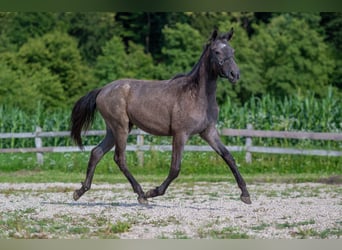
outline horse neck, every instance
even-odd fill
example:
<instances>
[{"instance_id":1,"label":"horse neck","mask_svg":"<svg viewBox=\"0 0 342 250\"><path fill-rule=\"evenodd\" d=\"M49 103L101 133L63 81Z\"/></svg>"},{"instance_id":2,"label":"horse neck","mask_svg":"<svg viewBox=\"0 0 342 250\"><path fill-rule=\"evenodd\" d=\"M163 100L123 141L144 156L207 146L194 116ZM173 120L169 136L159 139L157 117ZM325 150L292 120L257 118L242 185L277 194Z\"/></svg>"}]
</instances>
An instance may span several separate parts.
<instances>
[{"instance_id":1,"label":"horse neck","mask_svg":"<svg viewBox=\"0 0 342 250\"><path fill-rule=\"evenodd\" d=\"M191 80L198 90L198 94L203 97L216 100L216 90L217 86L216 82L217 82L218 75L215 71L212 66L212 64L210 61L209 49L207 47L202 54L200 59L199 61L194 67L189 74Z\"/></svg>"}]
</instances>

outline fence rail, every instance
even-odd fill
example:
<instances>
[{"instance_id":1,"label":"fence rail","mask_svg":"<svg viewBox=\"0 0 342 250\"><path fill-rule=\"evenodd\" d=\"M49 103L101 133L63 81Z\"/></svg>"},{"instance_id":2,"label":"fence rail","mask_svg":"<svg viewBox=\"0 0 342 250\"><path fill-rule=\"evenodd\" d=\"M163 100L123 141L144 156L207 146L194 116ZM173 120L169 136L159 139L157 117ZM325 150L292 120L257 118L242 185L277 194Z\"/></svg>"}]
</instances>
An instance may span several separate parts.
<instances>
[{"instance_id":1,"label":"fence rail","mask_svg":"<svg viewBox=\"0 0 342 250\"><path fill-rule=\"evenodd\" d=\"M315 149L300 149L294 148L272 147L253 146L253 137L293 139L303 140L301 139L318 140L342 141L342 133L328 133L306 132L271 131L256 130L249 124L246 129L229 129L225 128L221 130L221 136L231 136L246 137L246 141L244 146L227 146L227 149L231 151L245 151L246 154L245 159L249 164L252 160L252 153L290 154L305 155L332 156L342 156L342 151ZM0 139L8 139L17 138L21 139L28 138L34 138L35 142L35 147L29 148L1 148L0 153L37 153L37 161L39 165L44 163L43 153L52 152L78 152L82 151L78 147L70 146L48 147L44 147L42 138L61 137L67 137L70 135L70 131L47 132L42 131L40 127L37 127L35 132L15 133L0 133ZM144 137L147 133L137 129L131 131L130 135L136 135L137 137L136 144L127 145L127 151L133 151L137 152L140 164L143 164L143 152L151 150L162 151L172 151L172 145L144 145ZM184 150L189 151L205 152L212 151L212 148L208 146L186 145ZM83 136L98 136L105 135L106 131L102 130L92 130L83 134ZM83 151L90 151L95 146L85 146Z\"/></svg>"}]
</instances>

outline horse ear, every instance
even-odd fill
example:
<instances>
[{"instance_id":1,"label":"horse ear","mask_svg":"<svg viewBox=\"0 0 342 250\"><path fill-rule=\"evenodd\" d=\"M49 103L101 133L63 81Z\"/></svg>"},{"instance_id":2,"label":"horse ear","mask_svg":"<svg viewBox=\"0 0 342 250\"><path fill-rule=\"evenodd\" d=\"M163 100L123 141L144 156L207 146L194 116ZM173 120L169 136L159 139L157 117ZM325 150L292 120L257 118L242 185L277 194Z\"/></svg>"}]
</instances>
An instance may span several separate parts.
<instances>
[{"instance_id":1,"label":"horse ear","mask_svg":"<svg viewBox=\"0 0 342 250\"><path fill-rule=\"evenodd\" d=\"M211 39L209 40L213 41L217 38L218 34L218 32L216 28L215 28L211 36Z\"/></svg>"},{"instance_id":2,"label":"horse ear","mask_svg":"<svg viewBox=\"0 0 342 250\"><path fill-rule=\"evenodd\" d=\"M233 35L234 31L233 27L232 27L229 32L224 35L224 38L228 40L227 41L231 40L231 39Z\"/></svg>"}]
</instances>

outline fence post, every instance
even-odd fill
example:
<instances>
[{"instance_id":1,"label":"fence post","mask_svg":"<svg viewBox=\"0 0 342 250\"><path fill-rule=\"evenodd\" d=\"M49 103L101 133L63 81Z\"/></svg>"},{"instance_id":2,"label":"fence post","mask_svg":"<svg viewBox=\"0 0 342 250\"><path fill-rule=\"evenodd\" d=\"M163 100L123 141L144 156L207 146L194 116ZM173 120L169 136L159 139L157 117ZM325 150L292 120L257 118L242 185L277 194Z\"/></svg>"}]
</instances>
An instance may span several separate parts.
<instances>
[{"instance_id":1,"label":"fence post","mask_svg":"<svg viewBox=\"0 0 342 250\"><path fill-rule=\"evenodd\" d=\"M43 131L42 130L41 127L37 126L36 125L35 136L35 147L37 148L41 148L42 146L42 140L40 136L39 138L39 132ZM43 153L39 152L36 153L37 161L38 165L43 165L44 161L43 157Z\"/></svg>"},{"instance_id":2,"label":"fence post","mask_svg":"<svg viewBox=\"0 0 342 250\"><path fill-rule=\"evenodd\" d=\"M137 137L137 150L136 154L137 152L138 162L139 166L143 166L144 162L144 152L139 150L139 147L144 145L144 135L140 134L138 134Z\"/></svg>"},{"instance_id":3,"label":"fence post","mask_svg":"<svg viewBox=\"0 0 342 250\"><path fill-rule=\"evenodd\" d=\"M246 152L245 159L246 163L251 163L252 161L252 154L249 150L249 149L252 145L252 137L246 137L246 142L245 146L246 148ZM247 128L248 130L252 130L253 129L253 125L251 124L247 124Z\"/></svg>"}]
</instances>

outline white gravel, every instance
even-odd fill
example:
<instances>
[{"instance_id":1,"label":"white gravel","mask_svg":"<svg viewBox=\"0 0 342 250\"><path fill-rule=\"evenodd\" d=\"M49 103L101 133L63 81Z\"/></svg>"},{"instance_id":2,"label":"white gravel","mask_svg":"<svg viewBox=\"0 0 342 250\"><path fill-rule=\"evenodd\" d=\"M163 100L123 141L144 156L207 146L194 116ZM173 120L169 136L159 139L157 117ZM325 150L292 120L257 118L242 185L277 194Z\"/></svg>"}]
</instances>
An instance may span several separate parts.
<instances>
[{"instance_id":1,"label":"white gravel","mask_svg":"<svg viewBox=\"0 0 342 250\"><path fill-rule=\"evenodd\" d=\"M94 238L103 237L96 232L104 232L109 225L115 225L119 223L125 223L130 226L122 232L109 235L124 239L189 238L219 238L244 237L261 239L314 238L341 238L342 226L342 186L313 183L289 184L280 184L264 183L248 185L252 200L252 205L246 205L239 200L240 191L235 184L227 183L211 183L200 182L196 183L173 183L164 196L151 199L148 206L140 206L129 184L93 184L92 189L83 196L76 203L72 198L73 189L80 188L80 184L60 183L36 183L18 184L0 183L0 238L31 238L35 237L54 238ZM18 218L22 220L21 227L12 228L4 225ZM88 227L87 231L83 232L71 231L72 227ZM143 188L147 190L156 184L143 183ZM48 223L54 222L54 226L44 225L38 222L44 220ZM33 231L32 227L39 227Z\"/></svg>"}]
</instances>

